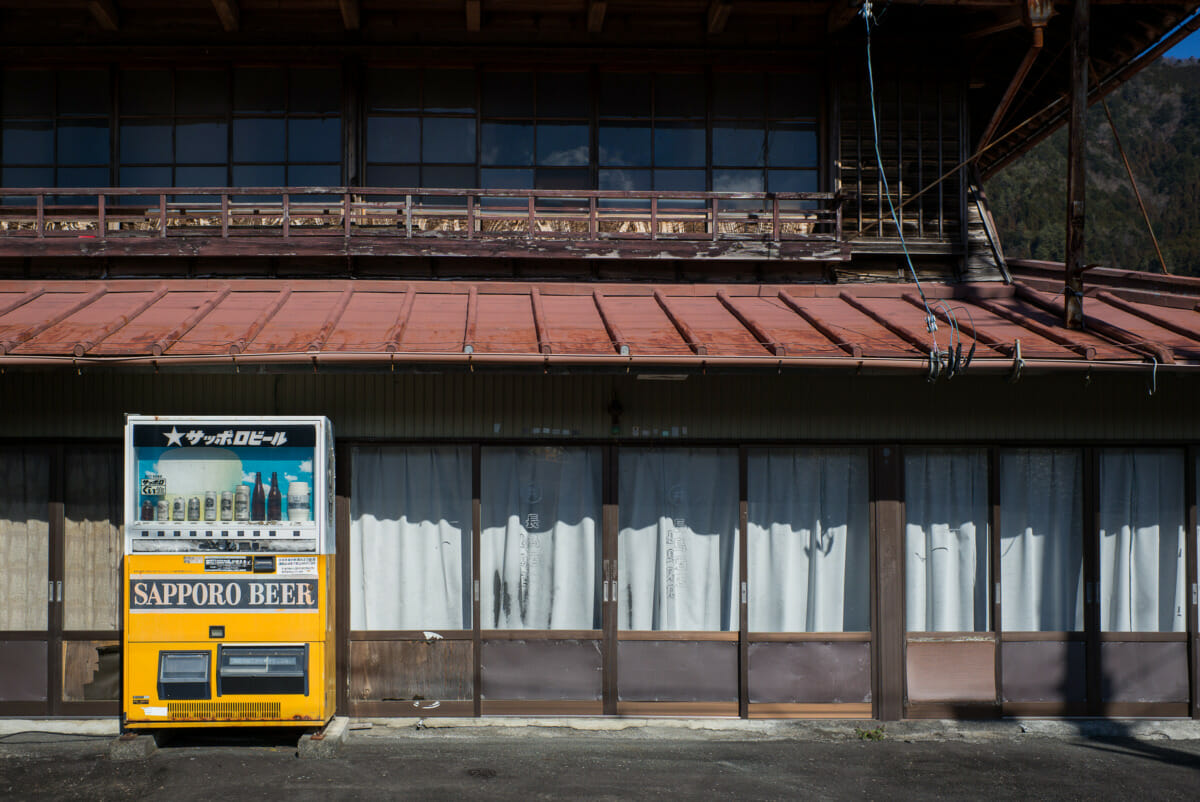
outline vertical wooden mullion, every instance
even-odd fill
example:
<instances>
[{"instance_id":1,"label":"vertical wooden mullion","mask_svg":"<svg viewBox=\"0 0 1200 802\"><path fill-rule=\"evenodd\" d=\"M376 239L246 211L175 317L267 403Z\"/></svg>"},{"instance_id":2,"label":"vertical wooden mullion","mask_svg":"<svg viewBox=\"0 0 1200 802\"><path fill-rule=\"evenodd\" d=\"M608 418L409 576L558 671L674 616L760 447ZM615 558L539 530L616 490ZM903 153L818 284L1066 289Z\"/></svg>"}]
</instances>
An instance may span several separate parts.
<instances>
[{"instance_id":1,"label":"vertical wooden mullion","mask_svg":"<svg viewBox=\"0 0 1200 802\"><path fill-rule=\"evenodd\" d=\"M1185 449L1185 498L1186 502L1185 565L1187 609L1188 655L1190 698L1190 713L1193 718L1200 718L1200 704L1198 698L1200 691L1197 674L1200 661L1198 650L1200 639L1197 635L1198 619L1197 598L1197 583L1200 579L1197 575L1197 557L1198 553L1197 532L1198 525L1197 512L1197 461L1200 456L1200 449L1193 446Z\"/></svg>"},{"instance_id":2,"label":"vertical wooden mullion","mask_svg":"<svg viewBox=\"0 0 1200 802\"><path fill-rule=\"evenodd\" d=\"M47 706L49 715L62 715L62 639L64 620L62 605L56 592L64 577L65 553L65 507L64 448L61 444L54 447L51 454L48 568L47 578L50 584L47 617Z\"/></svg>"},{"instance_id":3,"label":"vertical wooden mullion","mask_svg":"<svg viewBox=\"0 0 1200 802\"><path fill-rule=\"evenodd\" d=\"M1083 541L1084 569L1084 626L1086 634L1086 645L1087 709L1090 714L1101 713L1101 659L1099 634L1100 628L1100 596L1098 542L1099 533L1097 528L1099 495L1098 490L1098 449L1086 448L1083 452Z\"/></svg>"},{"instance_id":4,"label":"vertical wooden mullion","mask_svg":"<svg viewBox=\"0 0 1200 802\"><path fill-rule=\"evenodd\" d=\"M481 678L482 671L481 650L482 646L480 612L480 551L481 529L481 446L476 442L472 447L472 545L471 549L472 573L472 630L473 652L473 694L474 716L481 716Z\"/></svg>"},{"instance_id":5,"label":"vertical wooden mullion","mask_svg":"<svg viewBox=\"0 0 1200 802\"><path fill-rule=\"evenodd\" d=\"M336 694L336 710L341 715L349 715L350 643L350 528L351 524L350 511L353 466L350 447L338 444L336 451L337 468L335 472L335 558L334 570L335 592Z\"/></svg>"},{"instance_id":6,"label":"vertical wooden mullion","mask_svg":"<svg viewBox=\"0 0 1200 802\"><path fill-rule=\"evenodd\" d=\"M901 453L898 445L876 446L873 456L872 509L874 573L872 579L874 594L872 609L872 663L875 680L874 709L876 718L884 721L901 719L904 702L904 660L903 513L903 479Z\"/></svg>"},{"instance_id":7,"label":"vertical wooden mullion","mask_svg":"<svg viewBox=\"0 0 1200 802\"><path fill-rule=\"evenodd\" d=\"M602 527L602 579L608 583L609 597L603 604L603 683L603 710L606 715L615 715L617 711L617 658L618 640L617 636L618 618L617 585L618 500L617 495L616 446L607 446L603 452L604 500Z\"/></svg>"},{"instance_id":8,"label":"vertical wooden mullion","mask_svg":"<svg viewBox=\"0 0 1200 802\"><path fill-rule=\"evenodd\" d=\"M997 448L988 448L988 485L990 518L988 543L990 568L988 579L990 583L989 594L991 601L991 629L995 642L994 679L995 685L995 703L998 707L1003 703L1002 680L1003 673L1002 652L1002 608L1000 560L1001 555L1000 540L1001 514L999 478L1000 458Z\"/></svg>"},{"instance_id":9,"label":"vertical wooden mullion","mask_svg":"<svg viewBox=\"0 0 1200 802\"><path fill-rule=\"evenodd\" d=\"M739 564L738 595L739 625L739 714L742 719L748 718L749 691L748 684L748 544L748 454L746 446L740 446L738 452L739 494L739 527L738 544Z\"/></svg>"}]
</instances>

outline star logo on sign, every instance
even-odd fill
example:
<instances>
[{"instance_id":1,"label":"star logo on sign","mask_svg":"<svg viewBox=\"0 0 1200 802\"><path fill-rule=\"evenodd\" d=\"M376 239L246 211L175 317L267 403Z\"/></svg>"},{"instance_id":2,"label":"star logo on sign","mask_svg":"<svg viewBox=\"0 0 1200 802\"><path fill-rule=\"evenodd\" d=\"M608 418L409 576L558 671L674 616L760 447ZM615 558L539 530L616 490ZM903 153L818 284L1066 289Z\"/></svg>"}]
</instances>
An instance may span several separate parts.
<instances>
[{"instance_id":1,"label":"star logo on sign","mask_svg":"<svg viewBox=\"0 0 1200 802\"><path fill-rule=\"evenodd\" d=\"M173 426L172 431L163 434L167 439L167 447L170 447L171 445L182 446L181 440L183 433L179 432L176 427Z\"/></svg>"}]
</instances>

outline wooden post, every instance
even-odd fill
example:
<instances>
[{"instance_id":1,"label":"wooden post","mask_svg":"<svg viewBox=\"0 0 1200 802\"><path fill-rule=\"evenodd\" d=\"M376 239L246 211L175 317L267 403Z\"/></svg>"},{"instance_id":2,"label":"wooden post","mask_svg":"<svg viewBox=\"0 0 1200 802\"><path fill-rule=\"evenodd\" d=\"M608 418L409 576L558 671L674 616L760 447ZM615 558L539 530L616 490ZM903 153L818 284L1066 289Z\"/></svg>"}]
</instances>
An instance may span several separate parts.
<instances>
[{"instance_id":1,"label":"wooden post","mask_svg":"<svg viewBox=\"0 0 1200 802\"><path fill-rule=\"evenodd\" d=\"M1086 166L1086 120L1088 87L1090 0L1075 0L1071 36L1071 70L1069 136L1067 164L1067 206L1065 272L1065 325L1072 329L1082 329L1084 324L1082 305L1083 273L1085 253L1084 230L1085 216Z\"/></svg>"},{"instance_id":2,"label":"wooden post","mask_svg":"<svg viewBox=\"0 0 1200 802\"><path fill-rule=\"evenodd\" d=\"M873 465L874 476L873 519L874 609L872 619L874 652L873 659L876 718L882 721L898 720L903 714L905 679L905 662L904 581L903 570L904 548L903 476L899 446L893 445L875 447Z\"/></svg>"}]
</instances>

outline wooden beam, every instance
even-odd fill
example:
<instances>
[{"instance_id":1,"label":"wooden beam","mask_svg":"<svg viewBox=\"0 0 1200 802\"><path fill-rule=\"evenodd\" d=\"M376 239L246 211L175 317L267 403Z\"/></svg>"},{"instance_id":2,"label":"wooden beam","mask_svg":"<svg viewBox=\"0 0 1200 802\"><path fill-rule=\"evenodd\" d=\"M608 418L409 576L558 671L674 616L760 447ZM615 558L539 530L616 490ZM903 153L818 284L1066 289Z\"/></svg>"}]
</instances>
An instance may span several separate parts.
<instances>
[{"instance_id":1,"label":"wooden beam","mask_svg":"<svg viewBox=\"0 0 1200 802\"><path fill-rule=\"evenodd\" d=\"M709 6L707 14L708 25L707 28L709 34L719 34L723 31L730 15L732 8L732 0L712 0Z\"/></svg>"},{"instance_id":2,"label":"wooden beam","mask_svg":"<svg viewBox=\"0 0 1200 802\"><path fill-rule=\"evenodd\" d=\"M232 33L238 30L240 23L240 11L237 0L212 0L213 5L223 28L228 33Z\"/></svg>"},{"instance_id":3,"label":"wooden beam","mask_svg":"<svg viewBox=\"0 0 1200 802\"><path fill-rule=\"evenodd\" d=\"M466 20L466 27L469 32L479 32L481 28L481 0L466 0L465 6Z\"/></svg>"},{"instance_id":4,"label":"wooden beam","mask_svg":"<svg viewBox=\"0 0 1200 802\"><path fill-rule=\"evenodd\" d=\"M587 9L587 29L589 33L598 33L602 30L606 12L607 0L590 0Z\"/></svg>"},{"instance_id":5,"label":"wooden beam","mask_svg":"<svg viewBox=\"0 0 1200 802\"><path fill-rule=\"evenodd\" d=\"M115 32L119 30L119 12L113 0L88 0L87 7L89 11L101 28L105 30Z\"/></svg>"},{"instance_id":6,"label":"wooden beam","mask_svg":"<svg viewBox=\"0 0 1200 802\"><path fill-rule=\"evenodd\" d=\"M339 0L339 4L344 26L346 30L358 30L360 27L360 5L359 0Z\"/></svg>"}]
</instances>

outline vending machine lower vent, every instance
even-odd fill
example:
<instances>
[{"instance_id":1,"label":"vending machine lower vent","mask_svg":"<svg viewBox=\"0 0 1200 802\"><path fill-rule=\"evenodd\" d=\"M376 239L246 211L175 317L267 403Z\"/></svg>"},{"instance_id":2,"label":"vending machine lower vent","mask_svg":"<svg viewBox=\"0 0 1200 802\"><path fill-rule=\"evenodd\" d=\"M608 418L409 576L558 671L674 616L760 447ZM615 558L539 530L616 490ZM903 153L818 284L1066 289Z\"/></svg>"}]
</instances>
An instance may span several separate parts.
<instances>
[{"instance_id":1,"label":"vending machine lower vent","mask_svg":"<svg viewBox=\"0 0 1200 802\"><path fill-rule=\"evenodd\" d=\"M266 720L275 719L280 716L281 706L279 702L192 702L190 703L168 703L168 715L173 720Z\"/></svg>"}]
</instances>

